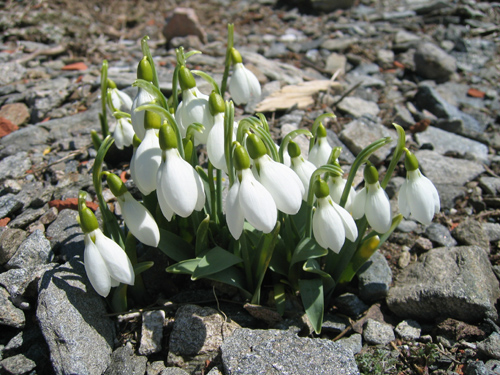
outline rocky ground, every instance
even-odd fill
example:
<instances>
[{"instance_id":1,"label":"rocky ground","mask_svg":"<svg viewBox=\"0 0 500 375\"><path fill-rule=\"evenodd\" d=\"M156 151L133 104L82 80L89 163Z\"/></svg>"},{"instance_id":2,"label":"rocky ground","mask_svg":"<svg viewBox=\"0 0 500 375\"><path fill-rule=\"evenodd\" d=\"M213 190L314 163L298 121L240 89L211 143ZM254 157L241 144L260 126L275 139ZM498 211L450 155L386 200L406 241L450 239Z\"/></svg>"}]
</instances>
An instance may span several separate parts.
<instances>
[{"instance_id":1,"label":"rocky ground","mask_svg":"<svg viewBox=\"0 0 500 375\"><path fill-rule=\"evenodd\" d=\"M500 161L499 44L500 4L493 2L422 0L277 2L270 0L248 1L130 1L0 1L0 137L0 374L255 374L259 373L288 374L500 374L500 335L497 300L500 295ZM237 109L238 116L265 111L277 140L292 129L310 126L318 115L332 111L338 118L327 123L330 144L343 146L342 162L346 170L360 149L381 136L395 136L390 124L395 121L407 130L407 143L417 156L422 169L440 191L442 211L426 228L413 221L403 221L380 252L376 253L349 288L331 302L320 337L313 335L298 306L283 318L266 306L249 306L232 290L164 273L169 260L155 249L142 249L142 259L155 260L155 267L143 275L150 295L148 304L121 315L111 314L105 300L93 292L82 267L83 237L76 220L75 199L79 190L93 191L90 173L96 153L91 145L90 130L99 128L99 70L103 58L110 62L109 76L132 96L137 62L141 56L140 39L147 34L159 71L160 83L168 96L175 59L174 48L181 45L203 51L189 62L221 80L227 23L235 23L235 43L263 85L263 100ZM175 25L171 12L177 6L192 7L200 22L190 26L190 36L175 35L190 22ZM395 193L403 180L403 170L399 168L387 191L396 209ZM292 85L303 95L295 107L280 89ZM117 173L128 172L128 157L121 154L123 162L110 159L108 167ZM389 150L376 153L374 161L382 172L387 165ZM324 9L341 4L348 9Z\"/></svg>"}]
</instances>

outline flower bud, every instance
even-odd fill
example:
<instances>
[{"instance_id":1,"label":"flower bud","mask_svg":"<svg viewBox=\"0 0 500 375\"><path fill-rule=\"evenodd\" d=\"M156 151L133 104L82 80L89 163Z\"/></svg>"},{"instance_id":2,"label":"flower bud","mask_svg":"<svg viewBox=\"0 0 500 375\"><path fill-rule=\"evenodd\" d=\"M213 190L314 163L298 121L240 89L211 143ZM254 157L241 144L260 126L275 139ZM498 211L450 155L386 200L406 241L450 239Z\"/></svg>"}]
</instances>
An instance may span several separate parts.
<instances>
[{"instance_id":1,"label":"flower bud","mask_svg":"<svg viewBox=\"0 0 500 375\"><path fill-rule=\"evenodd\" d=\"M315 181L314 188L314 193L315 195L318 199L323 198L329 196L329 188L327 183L323 179L319 179Z\"/></svg>"},{"instance_id":2,"label":"flower bud","mask_svg":"<svg viewBox=\"0 0 500 375\"><path fill-rule=\"evenodd\" d=\"M235 167L238 171L250 168L250 159L248 154L244 147L240 144L236 142L237 144L234 150L234 163Z\"/></svg>"},{"instance_id":3,"label":"flower bud","mask_svg":"<svg viewBox=\"0 0 500 375\"><path fill-rule=\"evenodd\" d=\"M300 146L296 143L292 141L290 141L287 148L289 154L292 159L301 155L301 151Z\"/></svg>"},{"instance_id":4,"label":"flower bud","mask_svg":"<svg viewBox=\"0 0 500 375\"><path fill-rule=\"evenodd\" d=\"M177 142L177 138L174 130L170 124L169 124L166 120L160 128L159 136L159 140L160 148L164 151L174 148L177 148L178 146Z\"/></svg>"},{"instance_id":5,"label":"flower bud","mask_svg":"<svg viewBox=\"0 0 500 375\"><path fill-rule=\"evenodd\" d=\"M233 64L242 63L242 59L241 55L237 49L233 48L231 50L231 56Z\"/></svg>"},{"instance_id":6,"label":"flower bud","mask_svg":"<svg viewBox=\"0 0 500 375\"><path fill-rule=\"evenodd\" d=\"M142 79L152 83L153 79L153 71L149 61L147 57L145 55L141 60L138 66L137 71L137 75L138 79Z\"/></svg>"},{"instance_id":7,"label":"flower bud","mask_svg":"<svg viewBox=\"0 0 500 375\"><path fill-rule=\"evenodd\" d=\"M320 123L317 129L316 136L316 138L326 138L327 136L327 134L326 129L322 123Z\"/></svg>"},{"instance_id":8,"label":"flower bud","mask_svg":"<svg viewBox=\"0 0 500 375\"><path fill-rule=\"evenodd\" d=\"M225 105L224 100L221 95L218 94L214 91L213 90L209 97L209 109L212 116L214 116L219 113L224 113L225 111Z\"/></svg>"},{"instance_id":9,"label":"flower bud","mask_svg":"<svg viewBox=\"0 0 500 375\"><path fill-rule=\"evenodd\" d=\"M84 233L89 233L97 229L98 229L98 223L96 218L94 214L88 207L84 206L80 211L79 213L80 219L80 225Z\"/></svg>"},{"instance_id":10,"label":"flower bud","mask_svg":"<svg viewBox=\"0 0 500 375\"><path fill-rule=\"evenodd\" d=\"M117 197L121 196L127 192L129 192L128 191L125 185L120 178L116 175L112 173L108 173L106 177L107 182L108 186L115 197Z\"/></svg>"},{"instance_id":11,"label":"flower bud","mask_svg":"<svg viewBox=\"0 0 500 375\"><path fill-rule=\"evenodd\" d=\"M179 73L179 83L182 91L190 89L196 87L196 83L194 78L192 74L189 69L184 66L181 66L178 73Z\"/></svg>"},{"instance_id":12,"label":"flower bud","mask_svg":"<svg viewBox=\"0 0 500 375\"><path fill-rule=\"evenodd\" d=\"M375 184L379 179L379 175L377 170L374 166L370 164L370 165L367 164L364 170L364 178L367 184Z\"/></svg>"},{"instance_id":13,"label":"flower bud","mask_svg":"<svg viewBox=\"0 0 500 375\"><path fill-rule=\"evenodd\" d=\"M419 164L417 159L415 155L408 150L407 149L405 160L405 167L407 171L414 171L418 169L419 168Z\"/></svg>"},{"instance_id":14,"label":"flower bud","mask_svg":"<svg viewBox=\"0 0 500 375\"><path fill-rule=\"evenodd\" d=\"M116 83L112 80L108 78L107 81L107 88L110 89L116 89L117 87Z\"/></svg>"},{"instance_id":15,"label":"flower bud","mask_svg":"<svg viewBox=\"0 0 500 375\"><path fill-rule=\"evenodd\" d=\"M144 116L144 128L145 130L150 129L159 129L161 126L161 116L158 114L154 112L146 110Z\"/></svg>"},{"instance_id":16,"label":"flower bud","mask_svg":"<svg viewBox=\"0 0 500 375\"><path fill-rule=\"evenodd\" d=\"M247 138L246 142L246 146L249 156L254 160L259 158L267 154L267 150L266 147L261 139L256 134L252 133L250 133Z\"/></svg>"}]
</instances>

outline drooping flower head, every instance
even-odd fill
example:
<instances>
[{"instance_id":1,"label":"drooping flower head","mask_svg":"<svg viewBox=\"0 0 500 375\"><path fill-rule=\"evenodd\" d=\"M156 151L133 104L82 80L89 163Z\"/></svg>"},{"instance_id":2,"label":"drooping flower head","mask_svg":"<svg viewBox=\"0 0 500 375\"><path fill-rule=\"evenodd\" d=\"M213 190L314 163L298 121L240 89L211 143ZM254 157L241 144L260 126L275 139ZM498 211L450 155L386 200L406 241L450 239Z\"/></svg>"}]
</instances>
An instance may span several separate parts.
<instances>
[{"instance_id":1,"label":"drooping flower head","mask_svg":"<svg viewBox=\"0 0 500 375\"><path fill-rule=\"evenodd\" d=\"M237 176L233 184L230 188L226 200L226 210L227 222L230 232L235 239L239 239L242 233L245 219L255 228L265 233L270 233L276 225L277 215L277 210L275 202L271 194L260 182L256 180L250 168L250 159L246 150L237 142L235 142L234 153L234 163L237 174Z\"/></svg>"},{"instance_id":2,"label":"drooping flower head","mask_svg":"<svg viewBox=\"0 0 500 375\"><path fill-rule=\"evenodd\" d=\"M292 141L290 141L288 145L288 153L291 159L291 169L297 174L301 181L304 187L303 200L307 200L307 197L309 189L310 180L312 175L316 169L316 166L302 156L300 148L298 144Z\"/></svg>"},{"instance_id":3,"label":"drooping flower head","mask_svg":"<svg viewBox=\"0 0 500 375\"><path fill-rule=\"evenodd\" d=\"M118 149L122 150L125 147L132 145L134 134L134 130L132 126L130 118L126 117L122 117L117 120L117 123L113 135L114 140L115 138L115 143Z\"/></svg>"},{"instance_id":4,"label":"drooping flower head","mask_svg":"<svg viewBox=\"0 0 500 375\"><path fill-rule=\"evenodd\" d=\"M149 246L157 247L160 239L160 234L158 226L155 220L149 211L140 203L136 201L128 191L124 184L119 177L114 174L108 173L107 176L107 182L110 189L117 199L125 222L131 233L141 242Z\"/></svg>"},{"instance_id":5,"label":"drooping flower head","mask_svg":"<svg viewBox=\"0 0 500 375\"><path fill-rule=\"evenodd\" d=\"M195 80L191 72L185 66L181 66L179 70L179 82L182 92L182 100L177 109L175 114L175 118L182 136L185 137L189 125L196 123L200 123L206 128L202 133L196 132L195 135L195 145L207 143L208 134L212 128L214 121L213 116L211 116L209 109L208 96L200 92L196 86Z\"/></svg>"},{"instance_id":6,"label":"drooping flower head","mask_svg":"<svg viewBox=\"0 0 500 375\"><path fill-rule=\"evenodd\" d=\"M108 295L112 286L117 286L120 282L125 284L134 285L135 277L133 267L125 251L115 242L104 235L98 227L97 219L90 209L83 205L79 210L79 217L80 225L84 234L84 264L87 275L93 287L97 293L104 297Z\"/></svg>"},{"instance_id":7,"label":"drooping flower head","mask_svg":"<svg viewBox=\"0 0 500 375\"><path fill-rule=\"evenodd\" d=\"M434 216L440 209L440 202L437 190L431 181L420 172L418 162L414 154L407 150L405 160L405 165L407 172L407 176L405 181L401 187L398 198L398 205L404 217L413 217L418 221L425 225L430 225Z\"/></svg>"},{"instance_id":8,"label":"drooping flower head","mask_svg":"<svg viewBox=\"0 0 500 375\"><path fill-rule=\"evenodd\" d=\"M200 177L193 167L185 160L181 156L177 147L177 138L174 130L171 125L165 122L160 129L160 144L162 152L161 163L157 173L157 195L160 207L165 217L170 220L174 213L182 217L188 217L195 210L200 210L204 207L205 199L204 187Z\"/></svg>"},{"instance_id":9,"label":"drooping flower head","mask_svg":"<svg viewBox=\"0 0 500 375\"><path fill-rule=\"evenodd\" d=\"M209 97L209 106L210 112L214 119L214 124L208 135L207 142L207 153L210 161L215 168L228 172L224 149L225 145L224 120L225 104L223 98L215 92L212 92ZM236 122L233 128L233 139L235 138L237 127Z\"/></svg>"},{"instance_id":10,"label":"drooping flower head","mask_svg":"<svg viewBox=\"0 0 500 375\"><path fill-rule=\"evenodd\" d=\"M275 161L267 154L267 150L261 139L255 134L252 133L248 135L246 143L249 156L254 160L254 164L257 170L257 179L270 193L274 200L278 209L287 214L293 215L297 213L301 207L303 194L305 189L299 177L292 169L281 163Z\"/></svg>"},{"instance_id":11,"label":"drooping flower head","mask_svg":"<svg viewBox=\"0 0 500 375\"><path fill-rule=\"evenodd\" d=\"M258 99L261 95L261 86L256 76L243 65L241 55L234 47L231 52L233 64L233 74L229 84L229 91L233 100L237 104L246 104L252 99Z\"/></svg>"},{"instance_id":12,"label":"drooping flower head","mask_svg":"<svg viewBox=\"0 0 500 375\"><path fill-rule=\"evenodd\" d=\"M132 106L133 102L129 95L122 91L118 89L114 81L108 78L107 84L108 90L108 105L112 112L119 111L130 113Z\"/></svg>"},{"instance_id":13,"label":"drooping flower head","mask_svg":"<svg viewBox=\"0 0 500 375\"><path fill-rule=\"evenodd\" d=\"M135 98L134 98L131 110L131 119L132 123L135 133L140 140L144 139L146 130L145 127L145 119L146 111L136 111L137 108L145 104L150 103L155 99L149 92L144 89L139 87ZM153 71L151 66L147 57L143 57L138 66L137 75L138 79L142 79L152 83L153 80Z\"/></svg>"},{"instance_id":14,"label":"drooping flower head","mask_svg":"<svg viewBox=\"0 0 500 375\"><path fill-rule=\"evenodd\" d=\"M314 192L317 199L316 208L313 218L313 233L315 238L319 245L326 249L330 249L336 253L339 253L347 237L351 242L355 241L358 235L357 227L351 215L343 208L332 200L329 191L327 183L320 179L315 181Z\"/></svg>"},{"instance_id":15,"label":"drooping flower head","mask_svg":"<svg viewBox=\"0 0 500 375\"><path fill-rule=\"evenodd\" d=\"M392 214L389 199L385 191L380 185L378 178L379 177L378 172L373 165L367 165L364 170L365 186L362 190L357 193L352 204L352 213L355 220L365 216L368 223L377 233L385 233L390 229L392 222Z\"/></svg>"},{"instance_id":16,"label":"drooping flower head","mask_svg":"<svg viewBox=\"0 0 500 375\"><path fill-rule=\"evenodd\" d=\"M327 133L325 128L321 122L317 129L316 137L315 142L313 146L309 152L308 159L311 162L317 167L319 167L328 163L332 148L329 144L327 138Z\"/></svg>"}]
</instances>

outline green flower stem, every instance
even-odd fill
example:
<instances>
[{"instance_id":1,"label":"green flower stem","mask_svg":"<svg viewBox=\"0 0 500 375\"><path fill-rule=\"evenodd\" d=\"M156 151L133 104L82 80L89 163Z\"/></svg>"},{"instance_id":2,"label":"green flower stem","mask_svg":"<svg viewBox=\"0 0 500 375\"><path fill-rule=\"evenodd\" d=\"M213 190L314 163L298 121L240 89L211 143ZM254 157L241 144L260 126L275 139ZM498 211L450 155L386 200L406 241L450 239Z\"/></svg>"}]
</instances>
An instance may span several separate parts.
<instances>
[{"instance_id":1,"label":"green flower stem","mask_svg":"<svg viewBox=\"0 0 500 375\"><path fill-rule=\"evenodd\" d=\"M221 84L221 90L220 92L223 97L227 87L227 82L231 65L231 51L233 47L234 43L234 24L228 24L228 34L227 47L225 61L225 67Z\"/></svg>"},{"instance_id":2,"label":"green flower stem","mask_svg":"<svg viewBox=\"0 0 500 375\"><path fill-rule=\"evenodd\" d=\"M106 100L107 96L108 74L108 61L104 60L102 64L101 73L101 98L102 112L100 115L101 130L103 138L107 137L110 133L109 132L109 128L107 118L107 113Z\"/></svg>"},{"instance_id":3,"label":"green flower stem","mask_svg":"<svg viewBox=\"0 0 500 375\"><path fill-rule=\"evenodd\" d=\"M153 74L153 85L157 88L159 89L159 82L157 72L155 66L154 61L150 52L149 45L148 47L147 41L149 38L148 36L144 36L141 41L141 45L142 51L144 56L146 56L150 64Z\"/></svg>"},{"instance_id":4,"label":"green flower stem","mask_svg":"<svg viewBox=\"0 0 500 375\"><path fill-rule=\"evenodd\" d=\"M222 215L223 217L223 213L222 186L222 172L220 169L216 169L216 197L217 211L218 215L215 219L217 224L220 224L221 220Z\"/></svg>"},{"instance_id":5,"label":"green flower stem","mask_svg":"<svg viewBox=\"0 0 500 375\"><path fill-rule=\"evenodd\" d=\"M297 136L303 134L308 137L312 137L313 136L311 132L307 129L299 129L291 132L286 135L283 139L280 146L279 151L279 160L282 164L284 161L284 153L288 146L288 143L292 140Z\"/></svg>"},{"instance_id":6,"label":"green flower stem","mask_svg":"<svg viewBox=\"0 0 500 375\"><path fill-rule=\"evenodd\" d=\"M259 120L254 117L247 117L239 121L237 132L236 139L240 144L243 144L244 135L251 129L261 126L261 124Z\"/></svg>"},{"instance_id":7,"label":"green flower stem","mask_svg":"<svg viewBox=\"0 0 500 375\"><path fill-rule=\"evenodd\" d=\"M94 164L93 171L93 184L98 200L99 206L103 219L103 225L104 233L117 243L124 249L124 241L123 234L114 215L109 209L103 197L103 190L101 180L104 157L114 141L112 137L108 135L103 141L97 153Z\"/></svg>"},{"instance_id":8,"label":"green flower stem","mask_svg":"<svg viewBox=\"0 0 500 375\"><path fill-rule=\"evenodd\" d=\"M233 165L232 148L233 139L234 117L234 105L232 101L228 101L225 106L224 127L224 149L227 168L228 171L229 183L230 188L233 184L235 179L235 174Z\"/></svg>"},{"instance_id":9,"label":"green flower stem","mask_svg":"<svg viewBox=\"0 0 500 375\"><path fill-rule=\"evenodd\" d=\"M392 124L396 129L398 134L398 138L397 145L390 163L383 180L381 183L381 187L385 189L392 176L394 170L402 156L405 151L405 146L406 142L405 133L404 129L400 126L396 124Z\"/></svg>"},{"instance_id":10,"label":"green flower stem","mask_svg":"<svg viewBox=\"0 0 500 375\"><path fill-rule=\"evenodd\" d=\"M172 106L174 113L177 109L178 105L178 95L179 77L178 79L179 73L179 65L176 65L173 75L172 80L172 94L171 98Z\"/></svg>"},{"instance_id":11,"label":"green flower stem","mask_svg":"<svg viewBox=\"0 0 500 375\"><path fill-rule=\"evenodd\" d=\"M342 147L334 147L329 157L328 164L332 164L336 163L341 153Z\"/></svg>"},{"instance_id":12,"label":"green flower stem","mask_svg":"<svg viewBox=\"0 0 500 375\"><path fill-rule=\"evenodd\" d=\"M178 126L174 117L167 109L162 107L155 104L146 104L136 108L136 111L148 110L154 112L167 119L169 123L172 127L176 133L177 145L180 154L184 159L184 149L182 141L182 137L179 130Z\"/></svg>"},{"instance_id":13,"label":"green flower stem","mask_svg":"<svg viewBox=\"0 0 500 375\"><path fill-rule=\"evenodd\" d=\"M128 113L121 111L115 111L114 113L113 111L113 115L116 119L127 118L131 119L131 115Z\"/></svg>"},{"instance_id":14,"label":"green flower stem","mask_svg":"<svg viewBox=\"0 0 500 375\"><path fill-rule=\"evenodd\" d=\"M357 170L367 161L371 154L380 148L392 141L391 137L385 137L374 142L368 146L359 153L351 167L343 193L339 204L341 207L345 207L350 189L356 175Z\"/></svg>"},{"instance_id":15,"label":"green flower stem","mask_svg":"<svg viewBox=\"0 0 500 375\"><path fill-rule=\"evenodd\" d=\"M214 79L208 74L202 71L196 70L191 70L191 73L195 74L199 76L212 85L214 91L219 95L220 95L220 90L218 85Z\"/></svg>"},{"instance_id":16,"label":"green flower stem","mask_svg":"<svg viewBox=\"0 0 500 375\"><path fill-rule=\"evenodd\" d=\"M324 119L329 117L333 118L337 117L332 113L325 113L325 114L318 116L314 122L312 127L311 129L312 137L310 138L309 151L312 149L316 137L317 129L322 121Z\"/></svg>"},{"instance_id":17,"label":"green flower stem","mask_svg":"<svg viewBox=\"0 0 500 375\"><path fill-rule=\"evenodd\" d=\"M307 204L308 212L306 216L305 237L312 238L312 214L314 199L314 182L324 173L329 173L335 176L342 176L343 172L341 168L337 166L328 164L320 167L316 169L311 176L309 184L309 189L307 199Z\"/></svg>"},{"instance_id":18,"label":"green flower stem","mask_svg":"<svg viewBox=\"0 0 500 375\"><path fill-rule=\"evenodd\" d=\"M216 188L214 182L214 169L215 169L213 165L209 159L208 164L208 184L210 192L209 191L210 201L210 210L209 212L210 216L214 218L217 224L218 224L218 212L217 207L218 209L216 194Z\"/></svg>"}]
</instances>

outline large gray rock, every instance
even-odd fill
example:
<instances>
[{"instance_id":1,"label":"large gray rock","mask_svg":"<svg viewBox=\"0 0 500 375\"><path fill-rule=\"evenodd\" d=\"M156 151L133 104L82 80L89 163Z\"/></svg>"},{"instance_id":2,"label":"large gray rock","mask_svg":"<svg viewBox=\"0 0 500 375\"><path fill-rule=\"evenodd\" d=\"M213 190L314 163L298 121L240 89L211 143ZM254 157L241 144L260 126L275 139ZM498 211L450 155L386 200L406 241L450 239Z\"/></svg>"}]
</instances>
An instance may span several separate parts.
<instances>
[{"instance_id":1,"label":"large gray rock","mask_svg":"<svg viewBox=\"0 0 500 375\"><path fill-rule=\"evenodd\" d=\"M9 178L19 178L23 176L25 172L31 168L31 161L28 156L27 152L19 152L15 154L7 157L0 161L0 181Z\"/></svg>"},{"instance_id":2,"label":"large gray rock","mask_svg":"<svg viewBox=\"0 0 500 375\"><path fill-rule=\"evenodd\" d=\"M386 297L390 286L392 283L392 272L385 257L377 250L362 267L357 273L358 280L359 296L366 302L372 302Z\"/></svg>"},{"instance_id":3,"label":"large gray rock","mask_svg":"<svg viewBox=\"0 0 500 375\"><path fill-rule=\"evenodd\" d=\"M9 293L5 289L0 287L0 326L4 325L16 328L23 328L25 324L25 317L23 311L15 307L11 302Z\"/></svg>"},{"instance_id":4,"label":"large gray rock","mask_svg":"<svg viewBox=\"0 0 500 375\"><path fill-rule=\"evenodd\" d=\"M53 369L56 374L72 374L101 375L109 365L115 335L113 322L109 318L105 317L106 311L104 300L95 293L88 280L82 263L76 260L72 260L44 274L39 283L38 306L36 314L41 330L50 350Z\"/></svg>"},{"instance_id":5,"label":"large gray rock","mask_svg":"<svg viewBox=\"0 0 500 375\"><path fill-rule=\"evenodd\" d=\"M23 241L15 253L5 266L8 268L30 268L49 263L52 260L53 256L52 250L49 242L41 230L35 230L27 239Z\"/></svg>"},{"instance_id":6,"label":"large gray rock","mask_svg":"<svg viewBox=\"0 0 500 375\"><path fill-rule=\"evenodd\" d=\"M253 330L244 328L236 330L231 337L227 338L221 348L224 369L226 375L261 374L287 374L292 375L313 374L317 375L326 374L359 374L351 349L344 346L340 343L329 340L304 338L300 337L289 331L273 330Z\"/></svg>"},{"instance_id":7,"label":"large gray rock","mask_svg":"<svg viewBox=\"0 0 500 375\"><path fill-rule=\"evenodd\" d=\"M412 264L403 270L397 279L394 287L390 289L386 300L389 308L397 315L404 318L412 318L418 320L431 320L441 317L449 317L468 322L480 321L486 317L497 318L497 312L495 306L496 301L500 295L500 289L485 251L477 246L464 246L449 248L445 247L433 249L421 256L418 262Z\"/></svg>"},{"instance_id":8,"label":"large gray rock","mask_svg":"<svg viewBox=\"0 0 500 375\"><path fill-rule=\"evenodd\" d=\"M63 259L68 260L76 256L83 257L84 245L84 241L83 243L84 236L79 225L76 220L79 212L69 209L60 210L56 220L49 225L46 231L46 235L52 240L50 241L54 251L58 252Z\"/></svg>"},{"instance_id":9,"label":"large gray rock","mask_svg":"<svg viewBox=\"0 0 500 375\"><path fill-rule=\"evenodd\" d=\"M432 79L438 81L447 81L456 70L456 60L434 44L429 42L425 42L418 45L417 49L414 56L415 67L418 74L425 78Z\"/></svg>"},{"instance_id":10,"label":"large gray rock","mask_svg":"<svg viewBox=\"0 0 500 375\"><path fill-rule=\"evenodd\" d=\"M393 327L389 324L384 323L377 321L373 319L368 319L363 330L363 337L366 342L373 345L385 345L390 342L395 340L395 336Z\"/></svg>"},{"instance_id":11,"label":"large gray rock","mask_svg":"<svg viewBox=\"0 0 500 375\"><path fill-rule=\"evenodd\" d=\"M115 350L111 356L111 363L108 368L104 374L107 375L143 375L146 371L147 357L143 356L139 356L135 355L134 351L131 345L128 342L128 344Z\"/></svg>"}]
</instances>

